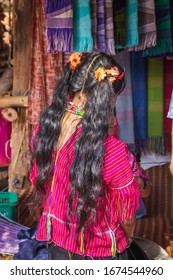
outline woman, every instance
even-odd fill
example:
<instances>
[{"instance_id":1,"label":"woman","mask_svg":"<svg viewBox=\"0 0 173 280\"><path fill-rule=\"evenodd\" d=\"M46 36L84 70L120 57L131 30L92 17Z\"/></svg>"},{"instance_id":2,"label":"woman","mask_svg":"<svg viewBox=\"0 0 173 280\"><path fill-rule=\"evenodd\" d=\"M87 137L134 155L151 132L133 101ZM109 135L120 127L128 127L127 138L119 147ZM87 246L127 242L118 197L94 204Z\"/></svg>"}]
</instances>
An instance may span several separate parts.
<instances>
[{"instance_id":1,"label":"woman","mask_svg":"<svg viewBox=\"0 0 173 280\"><path fill-rule=\"evenodd\" d=\"M102 53L75 53L71 55L56 89L52 103L41 116L40 123L34 134L33 147L33 161L31 173L31 181L35 188L35 208L40 203L43 210L38 226L37 240L48 240L49 259L127 259L126 248L130 239L133 235L135 212L138 206L139 194L137 181L134 179L126 145L110 134L114 117L115 98L123 89L125 85L125 72L112 56Z\"/></svg>"},{"instance_id":2,"label":"woman","mask_svg":"<svg viewBox=\"0 0 173 280\"><path fill-rule=\"evenodd\" d=\"M172 119L172 123L171 134L171 156L170 169L172 176L173 174L173 91L171 97L171 98L169 106L169 108L167 116L168 118Z\"/></svg>"}]
</instances>

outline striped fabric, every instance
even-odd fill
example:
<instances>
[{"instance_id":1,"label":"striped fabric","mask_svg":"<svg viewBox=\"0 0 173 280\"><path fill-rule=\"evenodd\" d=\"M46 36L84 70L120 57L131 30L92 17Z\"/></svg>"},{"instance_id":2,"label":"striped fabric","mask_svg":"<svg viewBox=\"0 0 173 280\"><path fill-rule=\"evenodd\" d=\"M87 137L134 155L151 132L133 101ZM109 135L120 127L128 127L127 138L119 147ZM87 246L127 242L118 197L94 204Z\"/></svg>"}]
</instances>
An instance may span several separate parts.
<instances>
[{"instance_id":1,"label":"striped fabric","mask_svg":"<svg viewBox=\"0 0 173 280\"><path fill-rule=\"evenodd\" d=\"M135 145L136 151L145 151L146 149L147 137L147 59L143 57L142 56L142 52L132 52L131 55L131 65L132 87L133 105L134 119L134 123L135 141ZM140 68L140 71L136 70Z\"/></svg>"},{"instance_id":2,"label":"striped fabric","mask_svg":"<svg viewBox=\"0 0 173 280\"><path fill-rule=\"evenodd\" d=\"M106 0L104 1L105 5L105 29L106 43L106 47L107 53L114 55L115 55L115 45L114 32L114 28L113 11L113 2L110 0Z\"/></svg>"},{"instance_id":3,"label":"striped fabric","mask_svg":"<svg viewBox=\"0 0 173 280\"><path fill-rule=\"evenodd\" d=\"M46 25L47 32L48 52L52 53L65 52L72 52L73 50L73 18L72 1L70 0L60 1L62 0L46 0L45 3Z\"/></svg>"},{"instance_id":4,"label":"striped fabric","mask_svg":"<svg viewBox=\"0 0 173 280\"><path fill-rule=\"evenodd\" d=\"M147 113L148 113L147 119L148 135L148 143L147 147L149 151L150 150L154 152L163 152L163 58L157 58L153 59L148 59L148 66L147 81L148 103Z\"/></svg>"},{"instance_id":5,"label":"striped fabric","mask_svg":"<svg viewBox=\"0 0 173 280\"><path fill-rule=\"evenodd\" d=\"M105 23L105 16L104 1L102 0L97 0L97 38L98 50L102 52L106 52L106 42Z\"/></svg>"},{"instance_id":6,"label":"striped fabric","mask_svg":"<svg viewBox=\"0 0 173 280\"><path fill-rule=\"evenodd\" d=\"M153 167L146 170L146 174L150 179L152 185L151 194L149 197L144 200L145 206L147 210L147 216L141 219L137 219L135 229L135 236L141 237L155 242L161 246L165 249L169 246L173 239L173 187L172 189L173 183L173 177L170 172L169 167L169 163L162 165ZM172 256L173 258L173 251Z\"/></svg>"},{"instance_id":7,"label":"striped fabric","mask_svg":"<svg viewBox=\"0 0 173 280\"><path fill-rule=\"evenodd\" d=\"M91 26L93 41L93 50L97 51L98 50L97 41L97 0L92 0L94 1L90 1L91 17Z\"/></svg>"},{"instance_id":8,"label":"striped fabric","mask_svg":"<svg viewBox=\"0 0 173 280\"><path fill-rule=\"evenodd\" d=\"M171 22L171 0L156 0L155 3L156 24L157 36L157 43L154 47L148 48L147 48L143 51L143 55L145 56L152 57L156 57L160 56L161 57L164 55L168 55L173 52L172 32L171 27L172 29Z\"/></svg>"},{"instance_id":9,"label":"striped fabric","mask_svg":"<svg viewBox=\"0 0 173 280\"><path fill-rule=\"evenodd\" d=\"M127 72L126 79L126 86L121 94L117 97L116 108L117 116L117 120L119 127L118 134L118 138L122 141L128 144L130 148L130 150L134 151L135 137L134 125L133 104L132 86L131 65L131 57L130 52L124 51L118 52L116 56L119 63L124 66L125 72L126 74Z\"/></svg>"},{"instance_id":10,"label":"striped fabric","mask_svg":"<svg viewBox=\"0 0 173 280\"><path fill-rule=\"evenodd\" d=\"M156 44L157 35L156 34L156 24L155 5L155 1L153 0L139 0L138 3L138 25L139 39L139 43L137 46L130 48L128 48L128 50L133 51L139 51L143 50L147 48L154 47Z\"/></svg>"},{"instance_id":11,"label":"striped fabric","mask_svg":"<svg viewBox=\"0 0 173 280\"><path fill-rule=\"evenodd\" d=\"M171 98L172 95L173 85L173 81L172 77L173 73L173 59L169 59L165 58L164 61L164 145L165 151L171 151L171 139L172 121L170 118L172 118L173 118L173 111L172 113L172 117L171 116L171 107L173 107L173 103L171 106L171 99L173 100L173 98Z\"/></svg>"},{"instance_id":12,"label":"striped fabric","mask_svg":"<svg viewBox=\"0 0 173 280\"><path fill-rule=\"evenodd\" d=\"M128 150L125 144L121 142L112 136L108 136L105 142L105 148L106 152L103 170L103 181L105 186L103 191L105 194L102 203L98 203L97 214L97 220L84 229L83 234L83 244L84 252L81 251L81 232L77 241L75 240L76 224L75 209L74 212L74 217L69 221L68 219L68 228L67 225L67 220L68 198L70 194L69 181L69 170L74 158L74 143L81 130L81 126L77 130L75 136L73 133L70 137L58 152L59 154L56 166L56 173L52 199L51 210L50 214L52 222L51 241L61 247L74 253L87 255L95 257L113 256L112 248L116 246L118 252L123 252L127 245L127 241L123 230L120 225L121 222L134 217L136 209L138 208L139 196L138 186L137 182L133 177L131 166L129 160ZM38 240L47 240L46 222L48 213L50 194L44 206L44 210L39 223L37 237ZM36 167L31 173L31 180L33 185L36 177ZM78 198L76 198L73 205L75 206ZM47 185L47 190L50 189L50 185ZM116 239L116 245L112 241Z\"/></svg>"},{"instance_id":13,"label":"striped fabric","mask_svg":"<svg viewBox=\"0 0 173 280\"><path fill-rule=\"evenodd\" d=\"M126 46L129 47L137 46L139 42L138 27L138 1L136 0L126 0Z\"/></svg>"},{"instance_id":14,"label":"striped fabric","mask_svg":"<svg viewBox=\"0 0 173 280\"><path fill-rule=\"evenodd\" d=\"M90 6L90 1L88 0L78 1L80 0L73 0L73 43L74 43L73 47L73 51L82 52L91 52L93 48L92 28L91 27L91 18L90 13L91 15Z\"/></svg>"}]
</instances>

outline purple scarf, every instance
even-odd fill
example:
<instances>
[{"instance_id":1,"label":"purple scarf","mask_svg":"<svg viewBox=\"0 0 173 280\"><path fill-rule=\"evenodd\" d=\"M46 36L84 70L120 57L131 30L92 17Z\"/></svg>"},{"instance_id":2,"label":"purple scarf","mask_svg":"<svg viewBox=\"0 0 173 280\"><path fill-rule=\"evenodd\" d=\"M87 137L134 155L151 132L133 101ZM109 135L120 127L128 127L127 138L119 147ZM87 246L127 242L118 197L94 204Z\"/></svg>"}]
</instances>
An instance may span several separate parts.
<instances>
[{"instance_id":1,"label":"purple scarf","mask_svg":"<svg viewBox=\"0 0 173 280\"><path fill-rule=\"evenodd\" d=\"M45 0L46 25L47 31L48 48L48 52L54 53L63 52L72 52L73 50L73 19L72 0L67 0L63 1L59 0Z\"/></svg>"}]
</instances>

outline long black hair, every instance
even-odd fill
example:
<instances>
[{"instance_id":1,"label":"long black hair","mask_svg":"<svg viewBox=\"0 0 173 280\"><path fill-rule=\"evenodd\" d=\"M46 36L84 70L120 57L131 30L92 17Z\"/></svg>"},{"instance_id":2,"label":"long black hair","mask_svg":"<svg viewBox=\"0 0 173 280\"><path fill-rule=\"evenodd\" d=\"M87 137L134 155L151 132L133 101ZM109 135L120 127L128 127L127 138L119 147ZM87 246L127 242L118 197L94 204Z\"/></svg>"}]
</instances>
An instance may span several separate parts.
<instances>
[{"instance_id":1,"label":"long black hair","mask_svg":"<svg viewBox=\"0 0 173 280\"><path fill-rule=\"evenodd\" d=\"M70 170L70 179L71 195L69 199L69 214L73 212L72 205L73 200L78 193L79 197L77 207L77 217L79 229L85 224L87 217L96 217L96 211L97 203L102 191L102 170L105 152L103 143L107 136L109 131L110 125L109 119L114 113L114 107L113 96L118 95L123 89L125 85L124 70L116 61L115 57L109 55L104 53L92 52L94 53L83 53L80 62L75 69L70 70L70 61L66 66L62 76L57 86L51 105L45 110L40 119L40 128L34 139L34 144L33 163L35 159L38 170L38 175L35 182L35 188L37 192L36 199L41 192L43 200L46 198L45 184L52 179L53 162L53 152L57 144L61 131L61 121L65 114L65 108L69 97L81 91L86 96L85 115L81 120L82 130L75 143L74 149L75 157ZM121 79L117 78L114 82L110 82L109 76L100 81L95 77L94 73L100 67L107 69L114 67L118 68ZM37 207L39 201L38 198Z\"/></svg>"}]
</instances>

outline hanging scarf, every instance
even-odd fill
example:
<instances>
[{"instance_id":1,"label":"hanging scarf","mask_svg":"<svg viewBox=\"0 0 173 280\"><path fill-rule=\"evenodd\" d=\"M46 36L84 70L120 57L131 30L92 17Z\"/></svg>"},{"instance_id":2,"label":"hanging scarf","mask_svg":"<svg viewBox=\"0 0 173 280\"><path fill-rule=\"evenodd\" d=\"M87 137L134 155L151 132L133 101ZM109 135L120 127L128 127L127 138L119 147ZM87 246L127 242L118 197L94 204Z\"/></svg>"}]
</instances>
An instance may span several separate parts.
<instances>
[{"instance_id":1,"label":"hanging scarf","mask_svg":"<svg viewBox=\"0 0 173 280\"><path fill-rule=\"evenodd\" d=\"M173 86L173 58L171 59L166 59L165 57L164 62L164 143L165 151L171 152L171 136L172 120L169 118L167 116L169 109L170 102L172 94Z\"/></svg>"},{"instance_id":2,"label":"hanging scarf","mask_svg":"<svg viewBox=\"0 0 173 280\"><path fill-rule=\"evenodd\" d=\"M132 86L133 98L134 118L135 140L136 148L137 152L140 151L145 151L147 140L147 76L146 59L142 57L142 53L140 52L132 52L131 55ZM140 71L137 70L140 69Z\"/></svg>"},{"instance_id":3,"label":"hanging scarf","mask_svg":"<svg viewBox=\"0 0 173 280\"><path fill-rule=\"evenodd\" d=\"M121 141L125 142L131 146L130 151L134 148L135 139L134 134L134 128L133 107L132 93L131 72L131 64L130 53L126 51L122 51L122 52L117 53L117 61L125 68L126 80L127 80L125 89L123 91L117 98L116 108L117 116L117 120L119 128L118 135L120 137L118 137Z\"/></svg>"},{"instance_id":4,"label":"hanging scarf","mask_svg":"<svg viewBox=\"0 0 173 280\"><path fill-rule=\"evenodd\" d=\"M171 31L171 9L170 11L171 5L170 6L171 0L157 0L155 1L156 19L157 39L157 43L155 47L150 48L146 49L143 53L144 56L148 56L152 57L157 56L162 56L173 52L172 29Z\"/></svg>"},{"instance_id":5,"label":"hanging scarf","mask_svg":"<svg viewBox=\"0 0 173 280\"><path fill-rule=\"evenodd\" d=\"M97 41L97 0L92 0L91 2L90 0L91 16L91 23L92 29L93 45L93 50L96 51L98 50Z\"/></svg>"},{"instance_id":6,"label":"hanging scarf","mask_svg":"<svg viewBox=\"0 0 173 280\"><path fill-rule=\"evenodd\" d=\"M90 5L90 0L84 0L82 1L78 0L74 0L73 3L73 22L74 32L73 36L74 40L74 51L81 52L91 52L93 48L93 41L91 27Z\"/></svg>"},{"instance_id":7,"label":"hanging scarf","mask_svg":"<svg viewBox=\"0 0 173 280\"><path fill-rule=\"evenodd\" d=\"M118 1L113 1L113 8L114 20L115 38L115 45L117 49L120 49L125 47L126 43L126 0L120 0Z\"/></svg>"},{"instance_id":8,"label":"hanging scarf","mask_svg":"<svg viewBox=\"0 0 173 280\"><path fill-rule=\"evenodd\" d=\"M106 45L107 53L110 54L115 55L115 48L114 31L113 13L113 4L112 0L105 0L105 27Z\"/></svg>"},{"instance_id":9,"label":"hanging scarf","mask_svg":"<svg viewBox=\"0 0 173 280\"><path fill-rule=\"evenodd\" d=\"M73 19L72 6L72 0L67 0L63 1L59 0L46 0L45 8L46 18L47 37L48 43L48 52L56 53L59 52L72 52L73 50L73 25L72 17Z\"/></svg>"},{"instance_id":10,"label":"hanging scarf","mask_svg":"<svg viewBox=\"0 0 173 280\"><path fill-rule=\"evenodd\" d=\"M104 4L104 0L97 0L97 38L98 50L102 52L106 52L106 42L105 25L105 21Z\"/></svg>"},{"instance_id":11,"label":"hanging scarf","mask_svg":"<svg viewBox=\"0 0 173 280\"><path fill-rule=\"evenodd\" d=\"M163 151L163 59L161 58L156 58L154 59L148 59L148 67L147 78L148 82L147 86L148 96L148 144L148 149L154 152L158 152L162 153Z\"/></svg>"},{"instance_id":12,"label":"hanging scarf","mask_svg":"<svg viewBox=\"0 0 173 280\"><path fill-rule=\"evenodd\" d=\"M131 51L136 50L134 51L138 51L143 50L147 48L154 47L156 44L156 37L157 39L156 32L156 22L155 9L155 5L154 0L139 0L138 3L138 24L139 40L139 45L129 49Z\"/></svg>"},{"instance_id":13,"label":"hanging scarf","mask_svg":"<svg viewBox=\"0 0 173 280\"><path fill-rule=\"evenodd\" d=\"M115 36L115 40L116 48L118 49L135 46L138 45L139 40L138 35L138 1L136 0L123 0L119 1L114 2L114 16Z\"/></svg>"},{"instance_id":14,"label":"hanging scarf","mask_svg":"<svg viewBox=\"0 0 173 280\"><path fill-rule=\"evenodd\" d=\"M39 121L41 112L51 103L55 88L57 83L60 78L63 67L62 58L62 53L54 54L47 53L47 43L45 29L46 31L45 9L43 1L35 0L35 6L33 18L34 18L34 23L35 27L33 36L35 41L34 42L32 53L32 72L30 84L30 93L28 97L28 121L31 127L32 126L30 133L32 134L32 132Z\"/></svg>"},{"instance_id":15,"label":"hanging scarf","mask_svg":"<svg viewBox=\"0 0 173 280\"><path fill-rule=\"evenodd\" d=\"M126 47L128 47L137 46L139 42L138 29L138 0L126 0Z\"/></svg>"}]
</instances>

